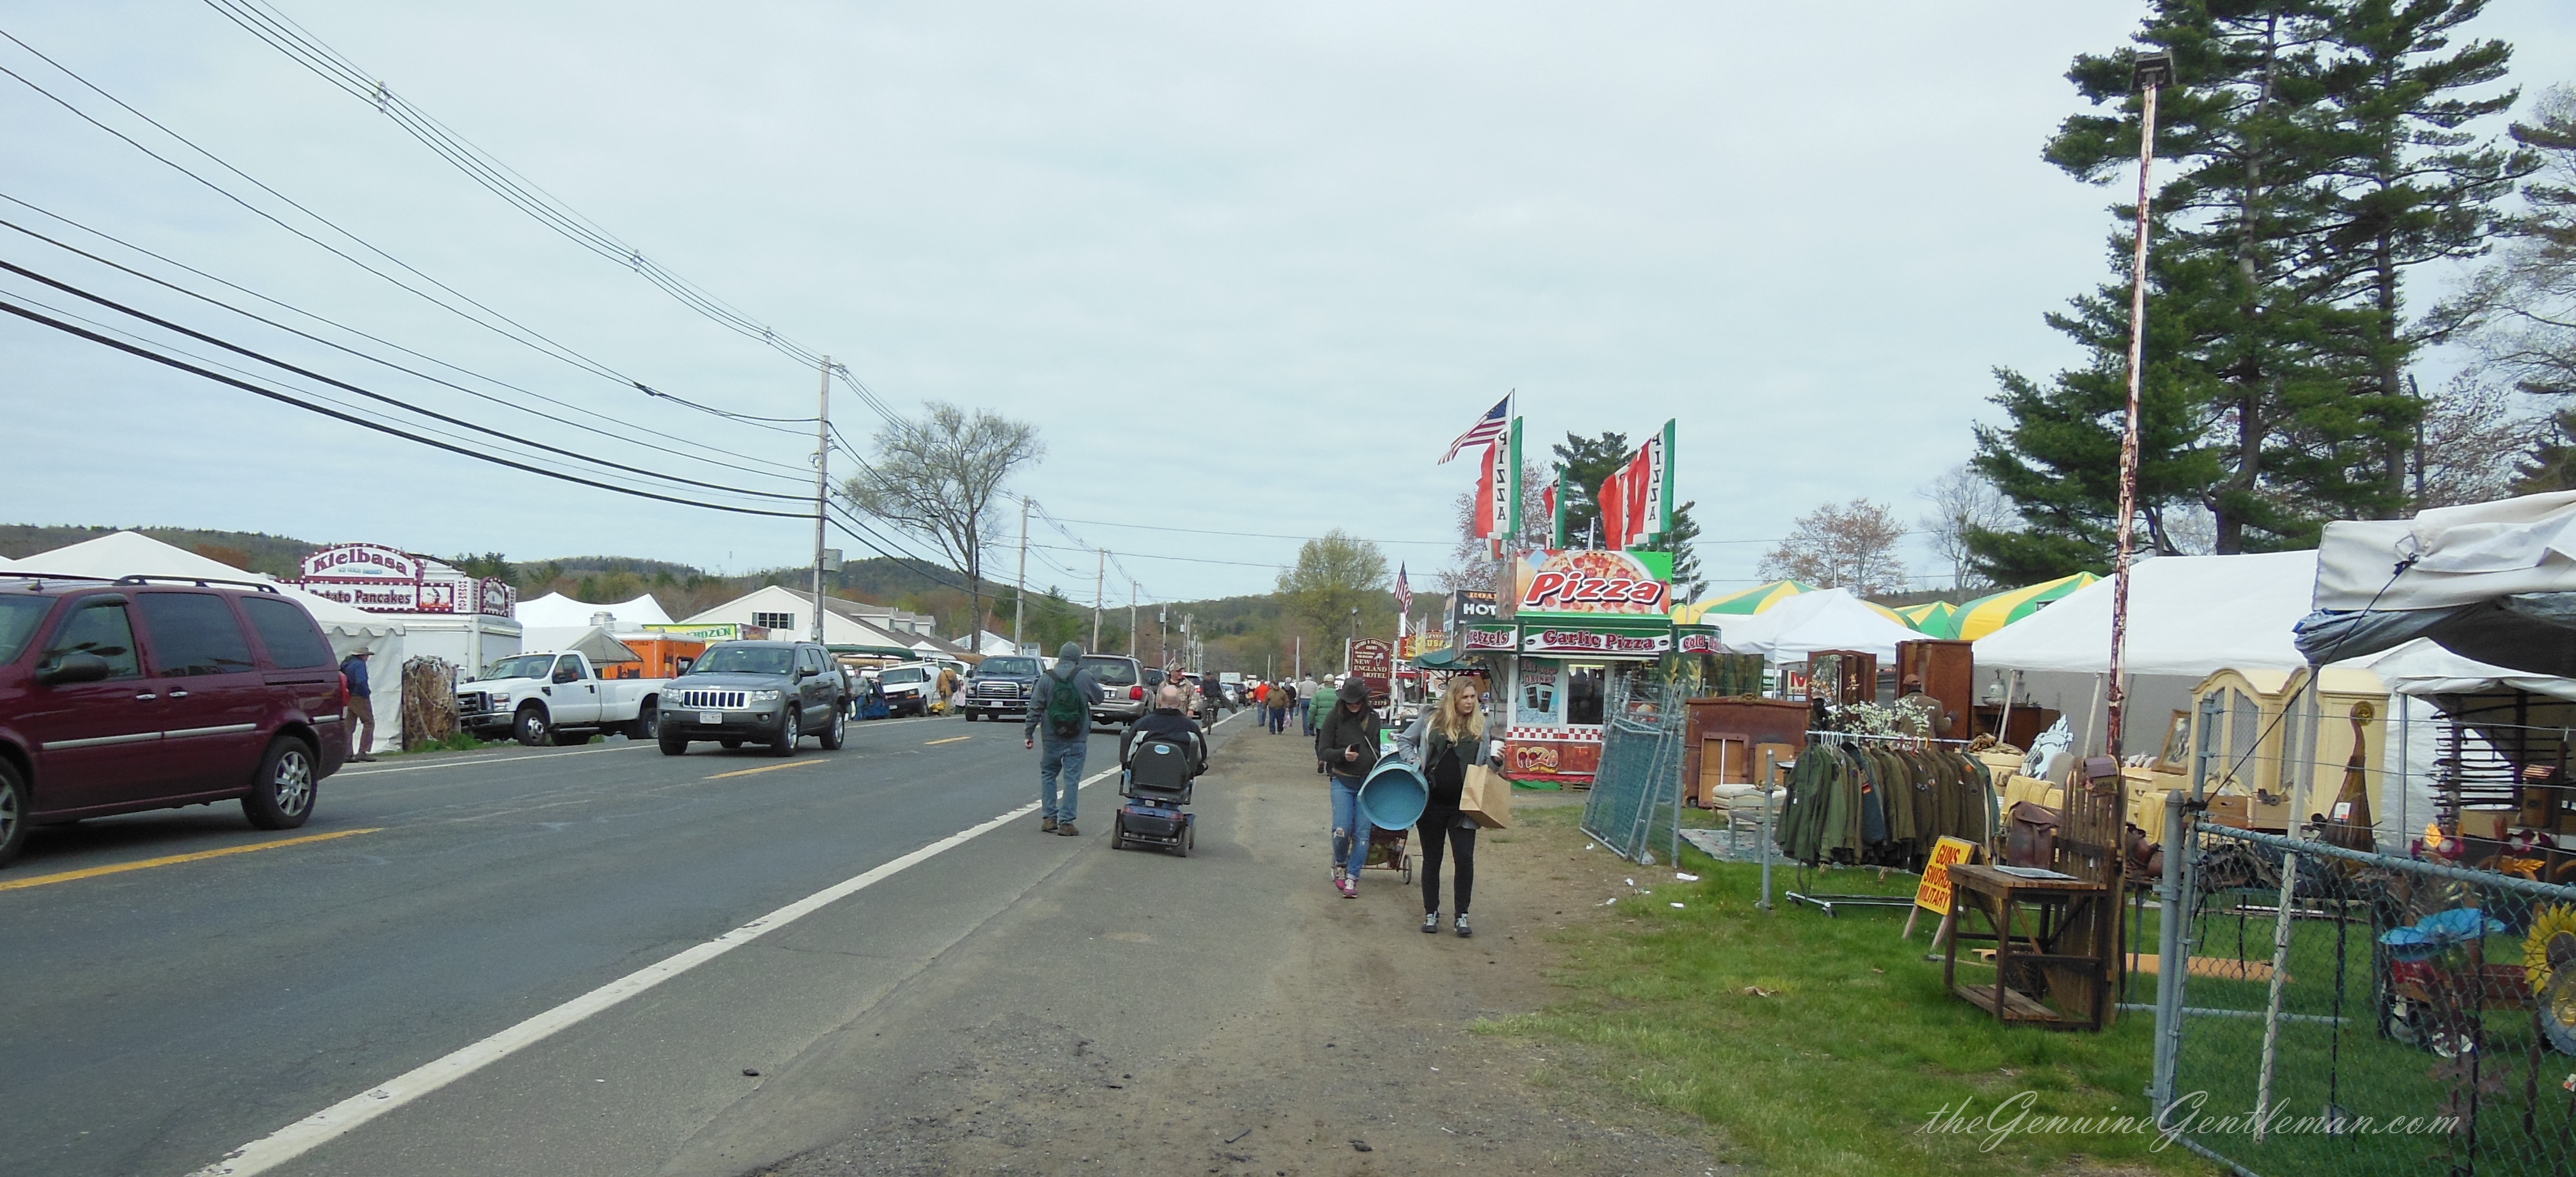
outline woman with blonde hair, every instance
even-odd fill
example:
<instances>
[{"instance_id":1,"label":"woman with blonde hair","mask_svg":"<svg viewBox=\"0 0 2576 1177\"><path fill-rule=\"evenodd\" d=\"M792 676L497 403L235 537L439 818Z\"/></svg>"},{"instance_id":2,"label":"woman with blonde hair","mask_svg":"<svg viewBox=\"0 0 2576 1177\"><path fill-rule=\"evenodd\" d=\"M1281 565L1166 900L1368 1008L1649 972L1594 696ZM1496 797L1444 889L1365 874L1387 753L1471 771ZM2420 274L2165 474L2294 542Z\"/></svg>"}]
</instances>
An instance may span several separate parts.
<instances>
[{"instance_id":1,"label":"woman with blonde hair","mask_svg":"<svg viewBox=\"0 0 2576 1177\"><path fill-rule=\"evenodd\" d=\"M1444 848L1454 848L1456 860L1454 930L1459 937L1471 936L1468 913L1472 892L1476 822L1459 811L1466 770L1488 763L1489 744L1476 679L1462 674L1448 680L1436 706L1426 711L1397 737L1398 754L1419 768L1428 784L1429 800L1416 828L1421 840L1421 878L1426 915L1420 930L1428 935L1439 932L1439 887Z\"/></svg>"}]
</instances>

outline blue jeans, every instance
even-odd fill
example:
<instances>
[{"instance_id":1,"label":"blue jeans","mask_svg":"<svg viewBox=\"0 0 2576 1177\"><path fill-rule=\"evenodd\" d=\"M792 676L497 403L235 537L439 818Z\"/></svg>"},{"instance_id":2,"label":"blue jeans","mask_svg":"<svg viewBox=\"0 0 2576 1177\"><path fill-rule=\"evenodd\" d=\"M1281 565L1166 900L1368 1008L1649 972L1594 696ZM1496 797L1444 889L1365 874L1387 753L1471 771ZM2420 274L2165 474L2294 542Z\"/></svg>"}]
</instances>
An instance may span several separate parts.
<instances>
[{"instance_id":1,"label":"blue jeans","mask_svg":"<svg viewBox=\"0 0 2576 1177\"><path fill-rule=\"evenodd\" d=\"M1079 791L1087 754L1087 739L1062 742L1048 741L1041 744L1040 793L1042 818L1067 822L1076 820Z\"/></svg>"},{"instance_id":2,"label":"blue jeans","mask_svg":"<svg viewBox=\"0 0 2576 1177\"><path fill-rule=\"evenodd\" d=\"M1332 854L1334 863L1345 867L1350 875L1356 878L1365 864L1372 829L1359 813L1358 798L1361 780L1333 775L1330 779L1332 807Z\"/></svg>"}]
</instances>

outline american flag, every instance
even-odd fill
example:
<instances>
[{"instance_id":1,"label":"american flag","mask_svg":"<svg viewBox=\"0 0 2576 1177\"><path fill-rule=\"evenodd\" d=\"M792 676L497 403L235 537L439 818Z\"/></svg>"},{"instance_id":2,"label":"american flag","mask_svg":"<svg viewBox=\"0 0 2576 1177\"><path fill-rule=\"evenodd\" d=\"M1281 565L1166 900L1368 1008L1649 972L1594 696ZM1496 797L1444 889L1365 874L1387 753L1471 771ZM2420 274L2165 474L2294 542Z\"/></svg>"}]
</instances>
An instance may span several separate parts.
<instances>
[{"instance_id":1,"label":"american flag","mask_svg":"<svg viewBox=\"0 0 2576 1177\"><path fill-rule=\"evenodd\" d=\"M1394 585L1393 596L1398 604L1400 613L1408 613L1413 599L1413 594L1409 586L1405 566L1400 564L1398 577Z\"/></svg>"},{"instance_id":2,"label":"american flag","mask_svg":"<svg viewBox=\"0 0 2576 1177\"><path fill-rule=\"evenodd\" d=\"M1511 394L1500 401L1455 440L1438 464L1445 464L1469 446L1492 442L1505 437L1508 431Z\"/></svg>"}]
</instances>

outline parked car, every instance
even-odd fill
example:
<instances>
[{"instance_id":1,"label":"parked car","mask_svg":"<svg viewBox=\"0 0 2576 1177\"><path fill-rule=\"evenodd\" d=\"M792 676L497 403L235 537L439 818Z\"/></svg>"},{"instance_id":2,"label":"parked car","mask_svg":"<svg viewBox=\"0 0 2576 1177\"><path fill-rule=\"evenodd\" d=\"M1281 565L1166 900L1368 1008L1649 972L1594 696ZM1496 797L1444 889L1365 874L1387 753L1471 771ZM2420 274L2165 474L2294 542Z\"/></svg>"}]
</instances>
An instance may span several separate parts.
<instances>
[{"instance_id":1,"label":"parked car","mask_svg":"<svg viewBox=\"0 0 2576 1177\"><path fill-rule=\"evenodd\" d=\"M1013 655L999 655L986 658L967 675L965 715L968 721L985 717L998 718L1004 715L1025 715L1031 694L1042 672L1037 658Z\"/></svg>"},{"instance_id":2,"label":"parked car","mask_svg":"<svg viewBox=\"0 0 2576 1177\"><path fill-rule=\"evenodd\" d=\"M134 577L114 581L50 576L0 578L0 863L19 852L31 827L128 812L239 799L249 823L265 830L300 827L314 812L319 782L338 770L349 753L345 689L331 645L304 606L265 585Z\"/></svg>"},{"instance_id":3,"label":"parked car","mask_svg":"<svg viewBox=\"0 0 2576 1177\"><path fill-rule=\"evenodd\" d=\"M878 674L878 684L892 716L927 715L935 686L938 668L926 662L908 662L883 667Z\"/></svg>"},{"instance_id":4,"label":"parked car","mask_svg":"<svg viewBox=\"0 0 2576 1177\"><path fill-rule=\"evenodd\" d=\"M686 675L669 681L655 734L664 755L683 755L692 741L713 741L730 750L750 741L767 744L775 756L792 756L800 737L814 735L826 751L843 747L847 721L845 678L822 645L811 642L757 640L725 642L710 646Z\"/></svg>"},{"instance_id":5,"label":"parked car","mask_svg":"<svg viewBox=\"0 0 2576 1177\"><path fill-rule=\"evenodd\" d=\"M1144 684L1143 667L1135 658L1120 655L1086 654L1080 660L1081 669L1090 673L1100 690L1102 700L1093 707L1094 724L1124 726L1143 716L1150 707Z\"/></svg>"},{"instance_id":6,"label":"parked car","mask_svg":"<svg viewBox=\"0 0 2576 1177\"><path fill-rule=\"evenodd\" d=\"M512 736L526 746L583 744L600 734L624 734L634 740L652 739L666 679L604 679L583 653L569 652L526 652L499 660L456 692L460 725L482 739Z\"/></svg>"}]
</instances>

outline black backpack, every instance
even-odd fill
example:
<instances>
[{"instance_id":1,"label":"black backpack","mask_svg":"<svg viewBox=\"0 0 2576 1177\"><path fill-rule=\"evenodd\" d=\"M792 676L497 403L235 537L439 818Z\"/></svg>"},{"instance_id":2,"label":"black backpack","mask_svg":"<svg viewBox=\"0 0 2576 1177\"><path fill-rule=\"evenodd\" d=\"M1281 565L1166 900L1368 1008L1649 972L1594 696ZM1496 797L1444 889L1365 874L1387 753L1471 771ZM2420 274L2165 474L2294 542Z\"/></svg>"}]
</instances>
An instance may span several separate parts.
<instances>
[{"instance_id":1,"label":"black backpack","mask_svg":"<svg viewBox=\"0 0 2576 1177\"><path fill-rule=\"evenodd\" d=\"M1044 713L1050 734L1057 739L1072 739L1087 733L1089 721L1088 705L1076 679L1049 674L1049 692Z\"/></svg>"}]
</instances>

